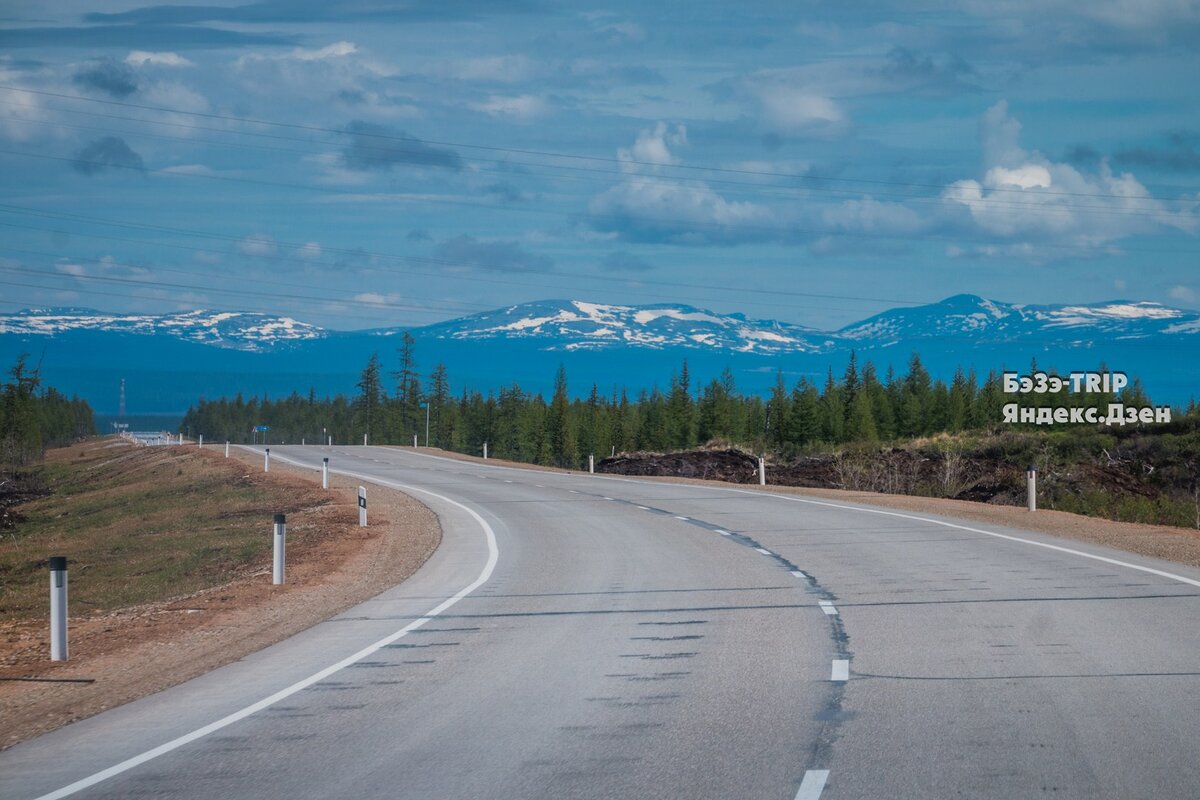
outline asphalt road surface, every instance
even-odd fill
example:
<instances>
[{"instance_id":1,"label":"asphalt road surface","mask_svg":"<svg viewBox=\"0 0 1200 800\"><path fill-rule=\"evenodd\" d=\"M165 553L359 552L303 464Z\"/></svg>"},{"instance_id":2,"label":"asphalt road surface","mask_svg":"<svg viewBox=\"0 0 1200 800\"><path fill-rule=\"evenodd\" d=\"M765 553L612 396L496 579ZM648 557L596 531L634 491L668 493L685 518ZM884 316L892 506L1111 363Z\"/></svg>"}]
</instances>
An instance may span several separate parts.
<instances>
[{"instance_id":1,"label":"asphalt road surface","mask_svg":"<svg viewBox=\"0 0 1200 800\"><path fill-rule=\"evenodd\" d=\"M318 468L324 455L340 471L370 482L406 487L441 516L445 539L431 560L405 583L291 639L184 684L0 752L0 798L438 798L771 798L781 800L980 798L1200 798L1200 570L1029 533L936 517L754 491L505 468L386 448L276 447L271 456Z\"/></svg>"}]
</instances>

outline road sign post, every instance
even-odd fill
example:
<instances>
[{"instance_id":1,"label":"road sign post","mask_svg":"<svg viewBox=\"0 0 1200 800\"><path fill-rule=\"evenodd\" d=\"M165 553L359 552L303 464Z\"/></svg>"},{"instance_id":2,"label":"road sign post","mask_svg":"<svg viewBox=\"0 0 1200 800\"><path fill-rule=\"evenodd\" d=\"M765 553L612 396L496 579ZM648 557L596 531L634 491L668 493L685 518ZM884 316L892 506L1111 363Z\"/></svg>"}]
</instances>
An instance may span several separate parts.
<instances>
[{"instance_id":1,"label":"road sign post","mask_svg":"<svg viewBox=\"0 0 1200 800\"><path fill-rule=\"evenodd\" d=\"M49 559L50 580L51 661L66 661L68 657L67 612L68 605L67 590L68 580L66 556L54 556Z\"/></svg>"},{"instance_id":2,"label":"road sign post","mask_svg":"<svg viewBox=\"0 0 1200 800\"><path fill-rule=\"evenodd\" d=\"M361 527L367 527L367 508L366 491L365 487L360 485L358 488L359 525Z\"/></svg>"},{"instance_id":3,"label":"road sign post","mask_svg":"<svg viewBox=\"0 0 1200 800\"><path fill-rule=\"evenodd\" d=\"M1027 470L1027 508L1030 513L1036 511L1036 481L1037 473L1036 466L1031 464Z\"/></svg>"},{"instance_id":4,"label":"road sign post","mask_svg":"<svg viewBox=\"0 0 1200 800\"><path fill-rule=\"evenodd\" d=\"M272 584L277 585L284 584L285 578L286 523L285 514L277 512L274 516L273 539L273 563Z\"/></svg>"}]
</instances>

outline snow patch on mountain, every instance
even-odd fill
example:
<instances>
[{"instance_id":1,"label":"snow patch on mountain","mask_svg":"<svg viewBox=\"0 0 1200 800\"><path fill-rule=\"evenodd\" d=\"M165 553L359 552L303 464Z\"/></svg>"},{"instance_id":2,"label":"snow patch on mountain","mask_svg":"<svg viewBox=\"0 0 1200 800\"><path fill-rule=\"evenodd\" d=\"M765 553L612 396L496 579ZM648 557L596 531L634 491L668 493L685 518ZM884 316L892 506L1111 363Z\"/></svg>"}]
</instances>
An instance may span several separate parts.
<instances>
[{"instance_id":1,"label":"snow patch on mountain","mask_svg":"<svg viewBox=\"0 0 1200 800\"><path fill-rule=\"evenodd\" d=\"M226 348L253 351L266 351L280 344L325 337L327 333L319 327L290 318L253 312L217 312L200 310L157 315L115 314L80 308L42 308L24 310L14 314L0 316L0 334L53 336L71 331L101 331L142 335L166 334L182 339Z\"/></svg>"}]
</instances>

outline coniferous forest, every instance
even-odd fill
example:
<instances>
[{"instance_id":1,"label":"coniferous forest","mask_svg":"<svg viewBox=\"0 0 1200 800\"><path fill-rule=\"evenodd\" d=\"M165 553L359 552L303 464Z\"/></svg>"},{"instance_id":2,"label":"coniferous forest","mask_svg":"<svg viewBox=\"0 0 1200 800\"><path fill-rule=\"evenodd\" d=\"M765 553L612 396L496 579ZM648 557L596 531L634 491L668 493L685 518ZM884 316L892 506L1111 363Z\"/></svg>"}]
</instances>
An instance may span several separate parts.
<instances>
[{"instance_id":1,"label":"coniferous forest","mask_svg":"<svg viewBox=\"0 0 1200 800\"><path fill-rule=\"evenodd\" d=\"M279 443L318 443L331 436L336 443L392 444L424 444L479 455L486 441L493 457L553 466L579 467L593 454L599 458L622 452L681 450L717 441L783 457L847 444L884 442L1002 427L1002 407L1016 398L1005 394L998 373L983 378L960 369L949 383L932 378L914 353L904 374L878 374L871 361L859 361L853 353L843 373L828 372L819 382L804 376L790 383L781 372L769 397L740 393L731 370L699 382L685 360L660 388L572 387L565 367L559 366L552 396L526 392L517 383L486 394L468 387L455 388L441 363L426 373L419 370L412 337L405 333L392 371L374 354L360 373L356 395L317 398L312 391L279 399L241 397L199 401L185 416L180 430L215 441L250 442L256 426L268 426L267 441ZM1118 395L1061 393L1021 396L1022 406L1094 406L1103 412L1110 401L1145 407L1151 402L1136 379Z\"/></svg>"},{"instance_id":2,"label":"coniferous forest","mask_svg":"<svg viewBox=\"0 0 1200 800\"><path fill-rule=\"evenodd\" d=\"M0 465L24 465L41 457L47 447L60 446L95 433L93 413L87 402L77 398L68 398L51 387L41 388L39 371L28 367L27 358L23 354L9 371L10 378L0 390Z\"/></svg>"}]
</instances>

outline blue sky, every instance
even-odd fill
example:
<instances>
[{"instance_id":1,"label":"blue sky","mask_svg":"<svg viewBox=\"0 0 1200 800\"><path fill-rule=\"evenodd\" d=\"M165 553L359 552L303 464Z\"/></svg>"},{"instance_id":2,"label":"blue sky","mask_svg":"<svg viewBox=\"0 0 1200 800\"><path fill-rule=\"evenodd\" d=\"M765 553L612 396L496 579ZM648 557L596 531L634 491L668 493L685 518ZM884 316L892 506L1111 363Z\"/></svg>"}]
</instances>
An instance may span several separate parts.
<instances>
[{"instance_id":1,"label":"blue sky","mask_svg":"<svg viewBox=\"0 0 1200 800\"><path fill-rule=\"evenodd\" d=\"M561 297L607 303L677 302L831 329L899 304L931 302L961 292L1022 303L1088 302L1121 298L1200 308L1200 2L1185 0L886 2L505 3L470 0L395 3L264 0L233 5L44 2L8 1L0 23L0 311L35 305L76 305L123 312L207 308L269 310L338 329L420 324L524 301Z\"/></svg>"}]
</instances>

